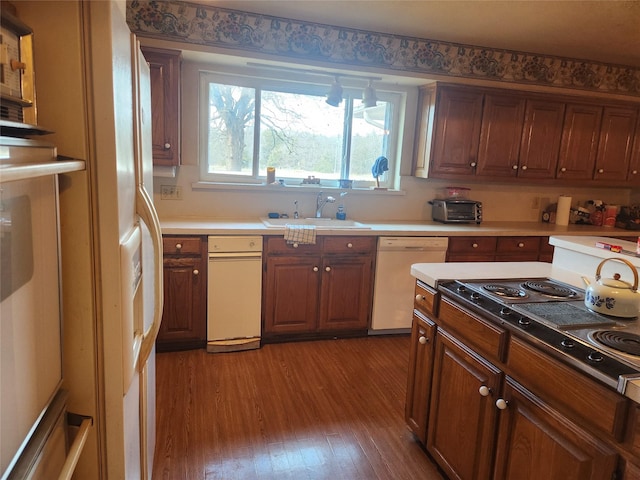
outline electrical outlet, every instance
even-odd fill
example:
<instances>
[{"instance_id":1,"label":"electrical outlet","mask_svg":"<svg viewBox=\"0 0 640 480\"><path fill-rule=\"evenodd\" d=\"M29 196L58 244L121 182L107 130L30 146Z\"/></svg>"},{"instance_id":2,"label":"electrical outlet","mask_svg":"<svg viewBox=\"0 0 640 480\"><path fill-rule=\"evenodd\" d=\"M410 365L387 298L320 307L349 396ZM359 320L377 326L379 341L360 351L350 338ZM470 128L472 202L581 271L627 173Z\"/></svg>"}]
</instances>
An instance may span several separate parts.
<instances>
[{"instance_id":1,"label":"electrical outlet","mask_svg":"<svg viewBox=\"0 0 640 480\"><path fill-rule=\"evenodd\" d=\"M180 186L166 185L161 185L161 200L182 200L182 189Z\"/></svg>"}]
</instances>

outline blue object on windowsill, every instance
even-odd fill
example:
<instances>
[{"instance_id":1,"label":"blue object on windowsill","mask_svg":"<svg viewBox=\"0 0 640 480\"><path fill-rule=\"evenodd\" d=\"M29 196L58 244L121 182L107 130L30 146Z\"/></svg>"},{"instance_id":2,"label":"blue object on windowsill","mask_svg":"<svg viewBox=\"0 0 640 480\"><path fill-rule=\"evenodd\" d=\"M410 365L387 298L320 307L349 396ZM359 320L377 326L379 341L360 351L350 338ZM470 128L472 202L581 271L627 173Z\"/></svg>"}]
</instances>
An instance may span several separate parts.
<instances>
[{"instance_id":1,"label":"blue object on windowsill","mask_svg":"<svg viewBox=\"0 0 640 480\"><path fill-rule=\"evenodd\" d=\"M379 176L383 175L384 172L389 170L388 164L388 160L385 156L381 156L377 158L372 167L372 172L373 176L376 180L376 186L379 187Z\"/></svg>"}]
</instances>

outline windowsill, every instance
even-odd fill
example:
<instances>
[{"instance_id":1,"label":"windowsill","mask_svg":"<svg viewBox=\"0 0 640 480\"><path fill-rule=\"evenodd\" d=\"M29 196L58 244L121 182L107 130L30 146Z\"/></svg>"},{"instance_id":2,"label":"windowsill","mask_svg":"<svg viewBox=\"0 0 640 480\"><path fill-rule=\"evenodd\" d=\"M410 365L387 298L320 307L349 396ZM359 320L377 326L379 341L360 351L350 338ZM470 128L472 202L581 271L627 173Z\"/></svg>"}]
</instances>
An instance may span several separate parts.
<instances>
[{"instance_id":1,"label":"windowsill","mask_svg":"<svg viewBox=\"0 0 640 480\"><path fill-rule=\"evenodd\" d=\"M406 192L402 190L377 188L372 187L362 188L343 188L332 186L313 184L283 185L277 184L273 184L225 183L200 181L192 183L192 190L216 190L239 191L248 191L264 193L300 193L300 190L312 192L328 191L347 192L359 195L375 195L379 194L386 195L406 195Z\"/></svg>"}]
</instances>

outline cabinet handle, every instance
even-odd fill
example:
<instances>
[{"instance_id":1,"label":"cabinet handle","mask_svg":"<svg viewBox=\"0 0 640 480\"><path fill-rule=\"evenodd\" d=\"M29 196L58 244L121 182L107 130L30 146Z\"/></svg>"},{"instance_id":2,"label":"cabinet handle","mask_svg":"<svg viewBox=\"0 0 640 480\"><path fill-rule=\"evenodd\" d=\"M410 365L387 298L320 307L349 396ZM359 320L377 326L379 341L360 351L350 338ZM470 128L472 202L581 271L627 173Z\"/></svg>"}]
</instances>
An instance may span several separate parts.
<instances>
[{"instance_id":1,"label":"cabinet handle","mask_svg":"<svg viewBox=\"0 0 640 480\"><path fill-rule=\"evenodd\" d=\"M478 244L477 243L473 243L472 246L472 248L478 248Z\"/></svg>"},{"instance_id":2,"label":"cabinet handle","mask_svg":"<svg viewBox=\"0 0 640 480\"><path fill-rule=\"evenodd\" d=\"M294 248L298 248L299 246L299 244L297 243L293 243L292 247Z\"/></svg>"},{"instance_id":3,"label":"cabinet handle","mask_svg":"<svg viewBox=\"0 0 640 480\"><path fill-rule=\"evenodd\" d=\"M198 269L194 269L193 272L194 275L199 275L199 271Z\"/></svg>"},{"instance_id":4,"label":"cabinet handle","mask_svg":"<svg viewBox=\"0 0 640 480\"><path fill-rule=\"evenodd\" d=\"M506 409L508 405L508 401L505 400L501 398L497 400L496 401L496 407L501 410L505 410Z\"/></svg>"},{"instance_id":5,"label":"cabinet handle","mask_svg":"<svg viewBox=\"0 0 640 480\"><path fill-rule=\"evenodd\" d=\"M319 270L320 269L316 266L314 266L313 269L314 272L318 272Z\"/></svg>"},{"instance_id":6,"label":"cabinet handle","mask_svg":"<svg viewBox=\"0 0 640 480\"><path fill-rule=\"evenodd\" d=\"M517 248L522 248L526 245L522 242L519 242L517 246L519 247Z\"/></svg>"},{"instance_id":7,"label":"cabinet handle","mask_svg":"<svg viewBox=\"0 0 640 480\"><path fill-rule=\"evenodd\" d=\"M488 387L484 385L483 385L479 387L479 394L484 397L488 397L491 392L491 389Z\"/></svg>"},{"instance_id":8,"label":"cabinet handle","mask_svg":"<svg viewBox=\"0 0 640 480\"><path fill-rule=\"evenodd\" d=\"M560 170L560 172L564 173L567 170L566 167L562 167Z\"/></svg>"},{"instance_id":9,"label":"cabinet handle","mask_svg":"<svg viewBox=\"0 0 640 480\"><path fill-rule=\"evenodd\" d=\"M420 336L418 342L422 345L424 345L428 343L428 338L424 336Z\"/></svg>"},{"instance_id":10,"label":"cabinet handle","mask_svg":"<svg viewBox=\"0 0 640 480\"><path fill-rule=\"evenodd\" d=\"M512 168L513 170L517 170L518 169L518 165L513 165Z\"/></svg>"},{"instance_id":11,"label":"cabinet handle","mask_svg":"<svg viewBox=\"0 0 640 480\"><path fill-rule=\"evenodd\" d=\"M477 165L477 163L475 161L471 161L473 162L470 162L470 166L472 167L476 167Z\"/></svg>"},{"instance_id":12,"label":"cabinet handle","mask_svg":"<svg viewBox=\"0 0 640 480\"><path fill-rule=\"evenodd\" d=\"M525 165L524 165L520 168L523 170L527 170L528 167Z\"/></svg>"},{"instance_id":13,"label":"cabinet handle","mask_svg":"<svg viewBox=\"0 0 640 480\"><path fill-rule=\"evenodd\" d=\"M348 243L347 244L347 248L353 248L353 244L350 242Z\"/></svg>"},{"instance_id":14,"label":"cabinet handle","mask_svg":"<svg viewBox=\"0 0 640 480\"><path fill-rule=\"evenodd\" d=\"M332 271L331 270L331 268L332 267L329 266L325 267L325 271L328 272Z\"/></svg>"},{"instance_id":15,"label":"cabinet handle","mask_svg":"<svg viewBox=\"0 0 640 480\"><path fill-rule=\"evenodd\" d=\"M426 299L425 296L418 294L417 296L416 294L415 300L419 302L424 301Z\"/></svg>"},{"instance_id":16,"label":"cabinet handle","mask_svg":"<svg viewBox=\"0 0 640 480\"><path fill-rule=\"evenodd\" d=\"M183 245L181 243L177 243L175 246L175 249L179 251L182 249Z\"/></svg>"},{"instance_id":17,"label":"cabinet handle","mask_svg":"<svg viewBox=\"0 0 640 480\"><path fill-rule=\"evenodd\" d=\"M603 172L604 174L604 169L600 168L599 170L598 168L598 173L602 174Z\"/></svg>"},{"instance_id":18,"label":"cabinet handle","mask_svg":"<svg viewBox=\"0 0 640 480\"><path fill-rule=\"evenodd\" d=\"M171 148L171 144L167 142L167 143L164 144L164 148L165 150L169 150Z\"/></svg>"},{"instance_id":19,"label":"cabinet handle","mask_svg":"<svg viewBox=\"0 0 640 480\"><path fill-rule=\"evenodd\" d=\"M635 175L639 172L637 170L633 170L631 173L634 175Z\"/></svg>"}]
</instances>

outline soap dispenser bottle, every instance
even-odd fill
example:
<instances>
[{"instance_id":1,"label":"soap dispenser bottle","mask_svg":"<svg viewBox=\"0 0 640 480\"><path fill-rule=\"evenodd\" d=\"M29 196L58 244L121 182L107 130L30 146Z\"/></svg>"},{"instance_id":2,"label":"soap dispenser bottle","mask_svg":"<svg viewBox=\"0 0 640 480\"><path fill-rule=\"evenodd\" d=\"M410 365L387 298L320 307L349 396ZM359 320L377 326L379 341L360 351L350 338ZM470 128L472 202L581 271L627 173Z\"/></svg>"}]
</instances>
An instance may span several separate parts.
<instances>
[{"instance_id":1,"label":"soap dispenser bottle","mask_svg":"<svg viewBox=\"0 0 640 480\"><path fill-rule=\"evenodd\" d=\"M336 219L341 220L346 220L346 213L343 205L339 205L336 214Z\"/></svg>"}]
</instances>

